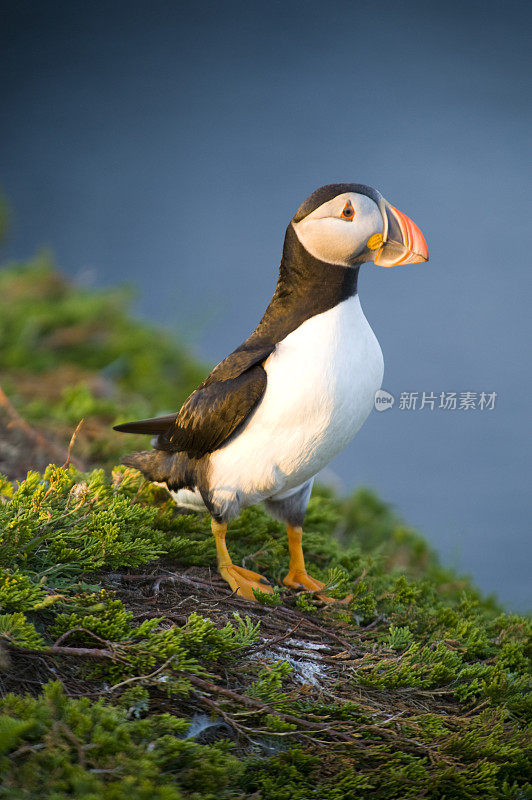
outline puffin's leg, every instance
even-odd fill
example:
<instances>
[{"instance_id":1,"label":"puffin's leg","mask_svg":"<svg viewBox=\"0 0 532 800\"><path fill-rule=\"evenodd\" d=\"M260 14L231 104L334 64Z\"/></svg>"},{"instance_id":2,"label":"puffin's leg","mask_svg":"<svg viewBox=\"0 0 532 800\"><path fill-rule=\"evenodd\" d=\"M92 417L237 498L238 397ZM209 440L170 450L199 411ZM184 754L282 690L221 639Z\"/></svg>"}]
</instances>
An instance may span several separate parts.
<instances>
[{"instance_id":1,"label":"puffin's leg","mask_svg":"<svg viewBox=\"0 0 532 800\"><path fill-rule=\"evenodd\" d=\"M312 591L316 591L324 588L325 584L309 576L306 570L302 546L302 542L303 532L301 527L293 527L287 524L287 529L289 553L289 571L283 581L286 586L300 589L304 588ZM318 595L323 601L331 601L334 599L324 595Z\"/></svg>"},{"instance_id":2,"label":"puffin's leg","mask_svg":"<svg viewBox=\"0 0 532 800\"><path fill-rule=\"evenodd\" d=\"M233 564L232 560L227 549L225 540L227 528L227 523L219 523L212 518L211 521L211 528L215 540L219 573L229 584L232 590L236 591L237 595L241 596L248 600L255 601L256 599L253 593L254 588L272 595L273 591L271 584L266 578L259 574Z\"/></svg>"}]
</instances>

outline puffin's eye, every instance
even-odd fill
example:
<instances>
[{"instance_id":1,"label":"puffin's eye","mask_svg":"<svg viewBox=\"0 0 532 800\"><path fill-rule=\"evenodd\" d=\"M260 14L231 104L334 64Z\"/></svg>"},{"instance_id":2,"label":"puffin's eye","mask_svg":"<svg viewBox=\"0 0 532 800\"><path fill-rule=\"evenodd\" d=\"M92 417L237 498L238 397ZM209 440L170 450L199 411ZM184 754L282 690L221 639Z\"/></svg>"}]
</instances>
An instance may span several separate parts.
<instances>
[{"instance_id":1,"label":"puffin's eye","mask_svg":"<svg viewBox=\"0 0 532 800\"><path fill-rule=\"evenodd\" d=\"M342 218L348 220L353 220L355 213L354 209L350 200L349 199L346 203L341 215Z\"/></svg>"}]
</instances>

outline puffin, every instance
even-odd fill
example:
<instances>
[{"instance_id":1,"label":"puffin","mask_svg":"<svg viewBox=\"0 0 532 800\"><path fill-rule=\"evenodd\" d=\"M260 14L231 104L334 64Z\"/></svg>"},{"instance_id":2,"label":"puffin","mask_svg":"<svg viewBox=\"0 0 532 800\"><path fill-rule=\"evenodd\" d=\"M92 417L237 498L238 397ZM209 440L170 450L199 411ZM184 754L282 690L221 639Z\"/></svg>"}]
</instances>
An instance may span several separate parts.
<instances>
[{"instance_id":1,"label":"puffin","mask_svg":"<svg viewBox=\"0 0 532 800\"><path fill-rule=\"evenodd\" d=\"M263 501L267 512L286 525L290 566L283 585L318 593L325 585L307 574L302 546L304 518L315 476L348 444L368 417L383 379L383 356L379 343L361 308L357 286L360 265L370 262L385 267L428 261L427 244L418 226L373 188L356 182L325 185L312 193L298 209L287 227L275 293L253 333L215 367L175 414L113 426L116 431L150 435L152 449L127 455L122 462L141 471L148 480L165 486L180 507L209 513L217 554L218 570L235 594L253 602L258 591L272 594L273 587L266 577L233 563L225 541L228 524L245 508Z\"/></svg>"}]
</instances>

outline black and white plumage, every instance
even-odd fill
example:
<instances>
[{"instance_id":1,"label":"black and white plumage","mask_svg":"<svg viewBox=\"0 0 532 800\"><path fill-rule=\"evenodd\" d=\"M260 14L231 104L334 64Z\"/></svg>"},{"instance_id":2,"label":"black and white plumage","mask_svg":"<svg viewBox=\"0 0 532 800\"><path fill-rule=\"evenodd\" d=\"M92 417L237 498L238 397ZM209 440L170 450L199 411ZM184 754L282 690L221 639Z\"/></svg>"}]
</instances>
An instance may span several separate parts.
<instances>
[{"instance_id":1,"label":"black and white plumage","mask_svg":"<svg viewBox=\"0 0 532 800\"><path fill-rule=\"evenodd\" d=\"M154 450L129 455L123 462L141 470L147 478L166 485L179 505L208 510L215 521L213 530L220 538L222 527L244 508L264 500L268 511L288 524L291 555L299 556L300 544L293 544L289 532L301 528L314 477L354 436L370 412L383 375L383 360L379 344L361 309L357 291L358 270L365 260L386 266L427 260L428 254L422 234L410 219L389 205L375 189L357 184L332 184L315 191L298 210L287 228L276 291L257 328L236 350L220 362L175 415L116 426L119 431L157 435ZM224 575L225 579L244 596L254 599L242 575ZM229 558L224 543L218 561ZM309 586L301 570L297 582Z\"/></svg>"}]
</instances>

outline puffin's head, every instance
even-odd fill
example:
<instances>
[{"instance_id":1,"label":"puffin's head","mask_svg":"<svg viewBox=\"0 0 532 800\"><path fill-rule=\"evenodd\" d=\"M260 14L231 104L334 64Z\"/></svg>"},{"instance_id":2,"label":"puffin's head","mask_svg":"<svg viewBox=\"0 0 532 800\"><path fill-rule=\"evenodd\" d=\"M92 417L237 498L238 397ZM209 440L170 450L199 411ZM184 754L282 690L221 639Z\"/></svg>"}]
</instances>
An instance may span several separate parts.
<instances>
[{"instance_id":1,"label":"puffin's head","mask_svg":"<svg viewBox=\"0 0 532 800\"><path fill-rule=\"evenodd\" d=\"M344 266L353 266L372 261L377 265L389 267L402 264L428 261L428 249L422 233L411 219L388 203L379 192L372 188L361 184L344 183L327 185L314 191L298 209L291 222L297 236L306 251L319 260Z\"/></svg>"}]
</instances>

